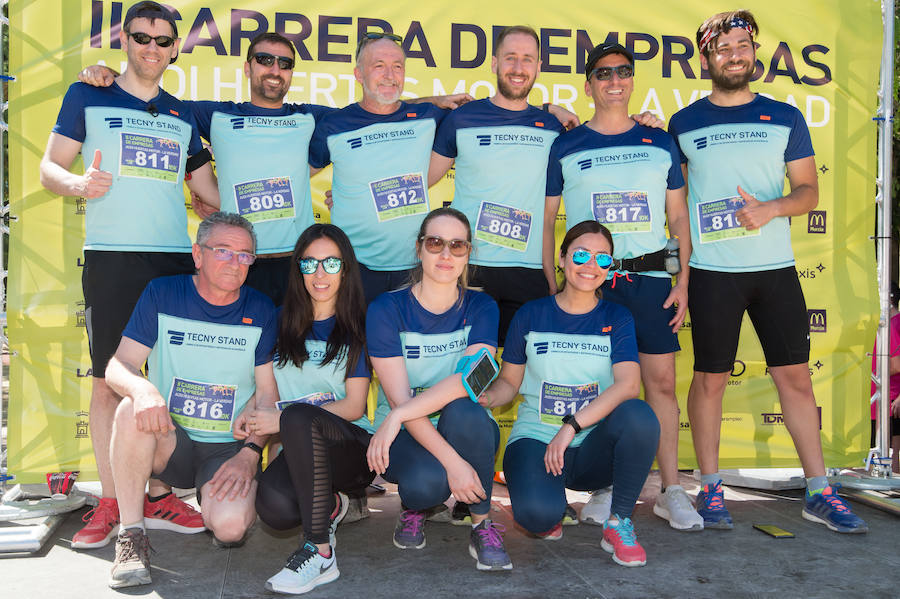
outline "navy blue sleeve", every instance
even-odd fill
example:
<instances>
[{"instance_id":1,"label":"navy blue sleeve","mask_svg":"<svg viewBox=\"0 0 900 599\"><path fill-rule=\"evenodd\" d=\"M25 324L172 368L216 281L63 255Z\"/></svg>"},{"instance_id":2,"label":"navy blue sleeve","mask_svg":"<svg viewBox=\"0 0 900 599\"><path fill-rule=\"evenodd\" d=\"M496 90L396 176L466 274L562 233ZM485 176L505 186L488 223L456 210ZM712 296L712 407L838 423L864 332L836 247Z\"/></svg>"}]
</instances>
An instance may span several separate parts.
<instances>
[{"instance_id":1,"label":"navy blue sleeve","mask_svg":"<svg viewBox=\"0 0 900 599\"><path fill-rule=\"evenodd\" d=\"M508 329L502 356L503 362L508 362L514 364L526 364L526 344L525 335L529 332L530 326L529 321L530 309L526 304L515 313Z\"/></svg>"},{"instance_id":2,"label":"navy blue sleeve","mask_svg":"<svg viewBox=\"0 0 900 599\"><path fill-rule=\"evenodd\" d=\"M158 336L158 296L157 283L154 279L145 288L136 304L128 323L121 336L129 338L147 347L151 348L156 344Z\"/></svg>"},{"instance_id":3,"label":"navy blue sleeve","mask_svg":"<svg viewBox=\"0 0 900 599\"><path fill-rule=\"evenodd\" d=\"M456 113L452 112L445 117L440 124L437 130L433 146L433 151L445 157L455 158L458 154L456 140Z\"/></svg>"},{"instance_id":4,"label":"navy blue sleeve","mask_svg":"<svg viewBox=\"0 0 900 599\"><path fill-rule=\"evenodd\" d=\"M616 304L608 304L612 309L608 311L611 317L609 321L611 328L610 334L611 338L611 363L615 363L628 361L639 362L633 316L628 309Z\"/></svg>"},{"instance_id":5,"label":"navy blue sleeve","mask_svg":"<svg viewBox=\"0 0 900 599\"><path fill-rule=\"evenodd\" d=\"M359 355L357 362L353 370L347 378L371 378L371 373L366 360L367 355L365 350L362 350Z\"/></svg>"},{"instance_id":6,"label":"navy blue sleeve","mask_svg":"<svg viewBox=\"0 0 900 599\"><path fill-rule=\"evenodd\" d=\"M687 157L682 150L680 146L679 135L677 124L677 118L679 113L676 113L673 117L669 124L668 132L672 137L677 148L680 159L679 163L688 163Z\"/></svg>"},{"instance_id":7,"label":"navy blue sleeve","mask_svg":"<svg viewBox=\"0 0 900 599\"><path fill-rule=\"evenodd\" d=\"M802 115L798 109L792 107L793 121L787 145L785 149L784 158L785 163L814 155L814 151L812 145L808 127Z\"/></svg>"},{"instance_id":8,"label":"navy blue sleeve","mask_svg":"<svg viewBox=\"0 0 900 599\"><path fill-rule=\"evenodd\" d=\"M268 305L264 305L265 316L266 320L263 324L260 337L256 347L255 358L255 365L258 366L265 364L273 360L274 348L277 336L278 324L277 312L269 299Z\"/></svg>"},{"instance_id":9,"label":"navy blue sleeve","mask_svg":"<svg viewBox=\"0 0 900 599\"><path fill-rule=\"evenodd\" d=\"M193 116L192 111L188 110L185 120L190 124L192 130L191 137L187 151L188 156L193 156L203 150L203 147L196 121Z\"/></svg>"},{"instance_id":10,"label":"navy blue sleeve","mask_svg":"<svg viewBox=\"0 0 900 599\"><path fill-rule=\"evenodd\" d=\"M302 105L306 112L312 115L316 123L317 123L325 116L339 109L327 106L311 104L304 104Z\"/></svg>"},{"instance_id":11,"label":"navy blue sleeve","mask_svg":"<svg viewBox=\"0 0 900 599\"><path fill-rule=\"evenodd\" d=\"M498 343L499 309L497 304L491 297L484 293L467 291L471 295L471 299L466 309L465 324L471 324L467 342L469 346L476 344L486 344L496 348Z\"/></svg>"},{"instance_id":12,"label":"navy blue sleeve","mask_svg":"<svg viewBox=\"0 0 900 599\"><path fill-rule=\"evenodd\" d=\"M315 168L323 168L331 163L330 153L327 143L327 119L317 120L316 126L310 142L308 160L309 165Z\"/></svg>"},{"instance_id":13,"label":"navy blue sleeve","mask_svg":"<svg viewBox=\"0 0 900 599\"><path fill-rule=\"evenodd\" d=\"M222 105L222 102L204 101L183 101L185 105L189 108L194 118L201 137L209 141L210 139L211 119L214 111Z\"/></svg>"},{"instance_id":14,"label":"navy blue sleeve","mask_svg":"<svg viewBox=\"0 0 900 599\"><path fill-rule=\"evenodd\" d=\"M561 135L554 140L551 146L548 163L546 180L546 196L561 196L564 185L564 180L561 166L560 145Z\"/></svg>"},{"instance_id":15,"label":"navy blue sleeve","mask_svg":"<svg viewBox=\"0 0 900 599\"><path fill-rule=\"evenodd\" d=\"M376 298L368 308L366 319L367 350L370 356L380 358L402 356L402 348L400 338L400 314L389 294L382 294Z\"/></svg>"},{"instance_id":16,"label":"navy blue sleeve","mask_svg":"<svg viewBox=\"0 0 900 599\"><path fill-rule=\"evenodd\" d=\"M84 112L85 106L84 84L79 82L70 85L63 99L56 123L53 128L53 132L83 143L86 136Z\"/></svg>"},{"instance_id":17,"label":"navy blue sleeve","mask_svg":"<svg viewBox=\"0 0 900 599\"><path fill-rule=\"evenodd\" d=\"M681 154L677 144L672 136L668 136L669 144L668 150L671 158L671 165L668 173L667 182L667 188L671 190L679 189L685 185L685 182L681 165Z\"/></svg>"}]
</instances>

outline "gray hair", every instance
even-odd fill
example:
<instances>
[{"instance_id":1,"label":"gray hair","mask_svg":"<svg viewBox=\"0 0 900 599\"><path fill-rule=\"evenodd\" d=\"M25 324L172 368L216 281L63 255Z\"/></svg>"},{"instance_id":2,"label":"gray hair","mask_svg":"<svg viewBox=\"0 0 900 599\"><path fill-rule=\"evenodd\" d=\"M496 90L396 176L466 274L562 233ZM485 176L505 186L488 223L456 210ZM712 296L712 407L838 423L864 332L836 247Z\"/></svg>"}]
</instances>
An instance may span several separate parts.
<instances>
[{"instance_id":1,"label":"gray hair","mask_svg":"<svg viewBox=\"0 0 900 599\"><path fill-rule=\"evenodd\" d=\"M217 211L202 221L197 230L196 245L205 245L216 226L230 226L242 228L248 232L251 238L253 247L254 254L257 246L257 238L252 224L246 219L238 214L221 211Z\"/></svg>"}]
</instances>

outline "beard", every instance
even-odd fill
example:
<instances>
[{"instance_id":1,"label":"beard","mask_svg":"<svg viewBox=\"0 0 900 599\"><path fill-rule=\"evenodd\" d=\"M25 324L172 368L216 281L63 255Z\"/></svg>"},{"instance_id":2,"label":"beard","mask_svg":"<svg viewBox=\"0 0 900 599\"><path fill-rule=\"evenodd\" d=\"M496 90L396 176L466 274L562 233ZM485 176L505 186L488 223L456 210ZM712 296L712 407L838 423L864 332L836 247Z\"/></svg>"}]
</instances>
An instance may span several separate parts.
<instances>
[{"instance_id":1,"label":"beard","mask_svg":"<svg viewBox=\"0 0 900 599\"><path fill-rule=\"evenodd\" d=\"M497 75L497 88L500 95L509 100L519 100L527 98L534 84L535 80L533 79L524 87L517 91L508 84L504 76Z\"/></svg>"},{"instance_id":2,"label":"beard","mask_svg":"<svg viewBox=\"0 0 900 599\"><path fill-rule=\"evenodd\" d=\"M708 71L714 86L724 91L736 91L747 87L754 73L755 64L742 63L748 67L742 72L738 73L728 73L724 68L736 63L730 62L720 68L711 62L708 65Z\"/></svg>"},{"instance_id":3,"label":"beard","mask_svg":"<svg viewBox=\"0 0 900 599\"><path fill-rule=\"evenodd\" d=\"M266 84L261 77L258 81L251 82L252 90L254 94L271 101L278 101L283 100L287 93L287 82L282 78L280 78L281 84L276 90Z\"/></svg>"}]
</instances>

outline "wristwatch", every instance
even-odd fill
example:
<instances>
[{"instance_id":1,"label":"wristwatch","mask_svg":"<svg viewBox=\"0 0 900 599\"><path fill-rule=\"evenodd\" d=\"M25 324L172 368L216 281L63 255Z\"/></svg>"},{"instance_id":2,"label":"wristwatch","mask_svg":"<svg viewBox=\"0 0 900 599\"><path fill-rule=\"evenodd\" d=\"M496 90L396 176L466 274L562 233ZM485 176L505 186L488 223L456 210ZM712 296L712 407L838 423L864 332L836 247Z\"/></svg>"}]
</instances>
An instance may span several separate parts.
<instances>
[{"instance_id":1,"label":"wristwatch","mask_svg":"<svg viewBox=\"0 0 900 599\"><path fill-rule=\"evenodd\" d=\"M576 434L581 432L582 428L579 424L575 418L574 414L568 414L562 418L562 423L571 425L574 430Z\"/></svg>"},{"instance_id":2,"label":"wristwatch","mask_svg":"<svg viewBox=\"0 0 900 599\"><path fill-rule=\"evenodd\" d=\"M252 442L245 442L242 446L242 448L249 448L255 452L259 454L260 458L262 457L263 453L263 448L257 444Z\"/></svg>"}]
</instances>

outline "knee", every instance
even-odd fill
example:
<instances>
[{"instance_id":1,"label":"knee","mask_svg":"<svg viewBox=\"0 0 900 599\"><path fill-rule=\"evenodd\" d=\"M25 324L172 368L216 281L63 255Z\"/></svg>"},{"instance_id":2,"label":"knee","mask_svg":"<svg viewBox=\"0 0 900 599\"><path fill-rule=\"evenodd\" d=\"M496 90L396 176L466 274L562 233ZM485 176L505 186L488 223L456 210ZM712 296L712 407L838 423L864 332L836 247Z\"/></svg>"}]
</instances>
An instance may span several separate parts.
<instances>
[{"instance_id":1,"label":"knee","mask_svg":"<svg viewBox=\"0 0 900 599\"><path fill-rule=\"evenodd\" d=\"M632 437L647 441L658 441L660 430L659 421L651 407L645 402L638 399L631 399L624 402L617 407L618 416L621 420L621 425L623 432Z\"/></svg>"},{"instance_id":2,"label":"knee","mask_svg":"<svg viewBox=\"0 0 900 599\"><path fill-rule=\"evenodd\" d=\"M439 429L443 437L456 448L463 448L476 450L482 447L492 447L494 443L494 436L491 430L493 423L484 408L466 397L456 399L443 408L439 425Z\"/></svg>"},{"instance_id":3,"label":"knee","mask_svg":"<svg viewBox=\"0 0 900 599\"><path fill-rule=\"evenodd\" d=\"M280 420L280 427L282 432L289 431L293 433L298 433L309 429L314 418L318 411L318 407L304 403L297 403L289 406L281 413Z\"/></svg>"},{"instance_id":4,"label":"knee","mask_svg":"<svg viewBox=\"0 0 900 599\"><path fill-rule=\"evenodd\" d=\"M399 481L398 489L402 502L407 508L417 510L426 509L444 501L449 497L450 491L446 474L441 467L421 468L409 473Z\"/></svg>"},{"instance_id":5,"label":"knee","mask_svg":"<svg viewBox=\"0 0 900 599\"><path fill-rule=\"evenodd\" d=\"M242 540L253 521L253 519L248 510L228 510L212 510L208 513L203 511L204 523L209 531L222 543L236 543Z\"/></svg>"},{"instance_id":6,"label":"knee","mask_svg":"<svg viewBox=\"0 0 900 599\"><path fill-rule=\"evenodd\" d=\"M675 380L674 371L664 370L651 370L650 368L642 370L642 377L647 397L660 398L675 400Z\"/></svg>"},{"instance_id":7,"label":"knee","mask_svg":"<svg viewBox=\"0 0 900 599\"><path fill-rule=\"evenodd\" d=\"M691 387L702 394L702 398L709 398L710 401L721 401L721 397L724 392L731 373L730 372L718 373L712 373L695 371L692 381ZM693 393L688 399L695 400Z\"/></svg>"},{"instance_id":8,"label":"knee","mask_svg":"<svg viewBox=\"0 0 900 599\"><path fill-rule=\"evenodd\" d=\"M136 424L134 410L134 403L131 397L124 397L119 403L115 410L114 418L113 422L115 427L118 431L131 431L136 432Z\"/></svg>"},{"instance_id":9,"label":"knee","mask_svg":"<svg viewBox=\"0 0 900 599\"><path fill-rule=\"evenodd\" d=\"M528 531L534 534L542 534L554 527L561 520L561 514L554 514L551 504L544 500L535 493L529 493L524 495L520 494L516 497L511 497L511 504L514 520Z\"/></svg>"}]
</instances>

